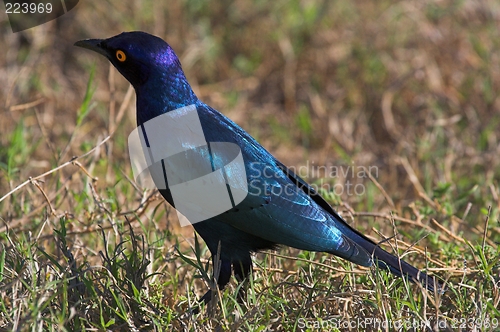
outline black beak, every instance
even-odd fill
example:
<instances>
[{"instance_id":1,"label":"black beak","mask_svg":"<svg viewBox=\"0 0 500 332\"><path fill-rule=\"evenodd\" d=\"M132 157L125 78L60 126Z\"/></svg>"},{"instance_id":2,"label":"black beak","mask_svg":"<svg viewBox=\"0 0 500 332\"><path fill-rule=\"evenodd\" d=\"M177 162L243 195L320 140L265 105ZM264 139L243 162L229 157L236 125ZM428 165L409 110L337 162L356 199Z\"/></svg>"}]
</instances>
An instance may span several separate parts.
<instances>
[{"instance_id":1,"label":"black beak","mask_svg":"<svg viewBox=\"0 0 500 332\"><path fill-rule=\"evenodd\" d=\"M84 40L81 40L76 42L74 45L80 47L88 49L96 52L105 56L105 57L109 57L109 55L105 49L103 48L101 44L103 40L101 39L88 39Z\"/></svg>"}]
</instances>

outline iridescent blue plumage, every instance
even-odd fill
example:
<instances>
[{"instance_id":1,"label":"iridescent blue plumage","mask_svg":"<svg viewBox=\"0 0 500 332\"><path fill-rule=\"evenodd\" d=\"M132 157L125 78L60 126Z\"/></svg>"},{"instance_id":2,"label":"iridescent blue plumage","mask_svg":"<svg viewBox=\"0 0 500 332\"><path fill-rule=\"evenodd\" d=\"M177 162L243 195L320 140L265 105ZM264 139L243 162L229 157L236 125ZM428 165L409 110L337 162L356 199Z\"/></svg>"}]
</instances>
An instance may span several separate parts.
<instances>
[{"instance_id":1,"label":"iridescent blue plumage","mask_svg":"<svg viewBox=\"0 0 500 332\"><path fill-rule=\"evenodd\" d=\"M229 281L232 266L237 279L244 280L251 271L251 253L278 245L286 245L301 249L331 253L363 266L371 266L373 261L397 275L406 275L410 280L422 282L431 290L435 285L432 279L412 266L381 249L373 242L347 224L314 189L277 160L252 137L235 123L197 98L186 79L178 59L171 47L160 38L141 32L129 32L108 39L79 41L76 45L91 49L105 55L127 80L134 86L137 96L137 120L138 126L167 112L189 105L195 105L202 127L207 142L227 142L236 144L240 147L244 162L249 193L243 201L231 210L205 221L192 225L205 241L214 258L220 242L221 271L217 282L221 288ZM159 190L168 202L174 205L170 189ZM215 156L211 162L216 165L224 161L224 155ZM123 51L127 58L123 61L117 58L116 51ZM231 176L239 176L236 168Z\"/></svg>"}]
</instances>

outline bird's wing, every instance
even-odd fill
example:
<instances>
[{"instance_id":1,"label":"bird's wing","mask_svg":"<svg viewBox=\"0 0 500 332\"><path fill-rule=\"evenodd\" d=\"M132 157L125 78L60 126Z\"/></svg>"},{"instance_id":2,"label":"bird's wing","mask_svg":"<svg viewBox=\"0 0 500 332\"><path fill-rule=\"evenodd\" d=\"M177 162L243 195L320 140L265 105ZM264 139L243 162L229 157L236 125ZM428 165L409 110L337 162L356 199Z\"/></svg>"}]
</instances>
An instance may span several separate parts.
<instances>
[{"instance_id":1,"label":"bird's wing","mask_svg":"<svg viewBox=\"0 0 500 332\"><path fill-rule=\"evenodd\" d=\"M350 236L348 237L355 238L360 237L370 242L373 242L364 235L349 225L347 223L319 193L299 176L286 166L277 160L275 160L277 167L281 169L296 186L300 188L311 197L312 200L324 210L330 214L334 218L336 226L337 227Z\"/></svg>"},{"instance_id":2,"label":"bird's wing","mask_svg":"<svg viewBox=\"0 0 500 332\"><path fill-rule=\"evenodd\" d=\"M266 150L248 134L226 117L215 111L210 114L211 118L206 118L200 111L200 116L207 141L214 140L236 143L240 146L245 164L248 187L248 194L244 200L234 208L220 215L215 218L243 231L270 241L306 250L329 252L358 264L366 266L371 266L371 256L349 236L349 227L335 211L303 180L280 163ZM224 156L213 156L214 159L225 160Z\"/></svg>"}]
</instances>

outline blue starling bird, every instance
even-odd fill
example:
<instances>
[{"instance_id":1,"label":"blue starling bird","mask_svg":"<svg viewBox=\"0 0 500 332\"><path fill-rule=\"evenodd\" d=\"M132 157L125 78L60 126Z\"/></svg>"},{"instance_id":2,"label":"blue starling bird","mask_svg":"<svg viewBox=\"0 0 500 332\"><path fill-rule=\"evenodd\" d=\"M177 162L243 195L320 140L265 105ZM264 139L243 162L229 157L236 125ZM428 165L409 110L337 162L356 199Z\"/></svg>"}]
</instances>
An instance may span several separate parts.
<instances>
[{"instance_id":1,"label":"blue starling bird","mask_svg":"<svg viewBox=\"0 0 500 332\"><path fill-rule=\"evenodd\" d=\"M305 181L280 162L249 134L228 118L198 99L185 76L178 58L171 47L160 38L143 32L128 32L106 39L89 39L76 42L75 45L92 50L105 56L134 87L137 97L137 123L139 127L150 120L183 107L194 105L207 142L230 142L240 147L244 162L246 180L249 189L248 194L243 201L226 212L192 225L205 241L212 255L213 263L220 267L217 283L221 289L229 282L232 272L239 281L247 279L252 270L251 254L261 250L274 248L280 244L304 250L330 253L367 268L374 264L395 274L424 285L429 290L442 291L442 287L429 276L404 261L380 248L377 244L353 228ZM159 190L164 198L175 208L171 190L167 187ZM210 291L202 297L206 303L211 299ZM211 154L206 154L200 158L215 158ZM220 261L216 262L216 257L220 257Z\"/></svg>"}]
</instances>

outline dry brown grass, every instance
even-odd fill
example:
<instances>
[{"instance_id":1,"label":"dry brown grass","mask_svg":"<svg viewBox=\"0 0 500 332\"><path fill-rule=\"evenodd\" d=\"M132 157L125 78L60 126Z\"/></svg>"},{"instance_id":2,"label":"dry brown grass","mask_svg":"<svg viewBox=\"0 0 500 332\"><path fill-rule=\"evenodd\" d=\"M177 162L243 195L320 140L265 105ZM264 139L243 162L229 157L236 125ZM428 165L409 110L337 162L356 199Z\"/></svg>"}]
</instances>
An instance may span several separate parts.
<instances>
[{"instance_id":1,"label":"dry brown grass","mask_svg":"<svg viewBox=\"0 0 500 332\"><path fill-rule=\"evenodd\" d=\"M460 319L479 318L479 322L500 317L499 305L500 179L500 6L496 1L340 2L283 1L253 3L241 0L214 3L194 2L128 1L83 3L56 21L13 35L4 16L0 20L0 92L0 248L5 254L0 270L0 329L23 330L30 325L48 329L104 329L99 319L116 319L109 329L158 328L164 324L183 329L251 330L260 327L300 330L298 319L371 317L389 321L410 318L447 321L446 329L459 329ZM170 209L157 194L136 189L131 176L125 140L135 125L135 98L126 81L104 60L72 46L75 40L106 37L128 30L144 30L166 39L178 53L189 80L199 97L237 122L287 165L298 167L307 164L346 167L356 165L377 167L376 178L308 178L311 182L333 185L357 180L366 190L363 195L329 197L340 212L359 229L378 240L397 234L399 253L411 248L405 259L449 281L449 290L443 297L425 293L413 284L407 289L391 276L385 280L329 256L284 249L278 254L258 255L255 282L245 310L239 311L232 299L235 290L225 291L220 310L208 318L184 314L207 285L193 275L200 272L180 258L174 247L178 242L183 253L194 258L192 229L178 227L169 217ZM118 264L118 257L103 260L100 251L120 252L119 243L128 238L126 254L139 253L127 224L136 235L145 234L144 255L151 262L142 273L162 273L137 283L143 287L141 295L135 295L126 280L137 265ZM112 314L116 304L109 289L114 289L127 305L128 320ZM79 110L85 108L85 93L91 68L96 64L85 116L78 123ZM88 280L85 291L68 285L70 279ZM208 256L202 245L198 256L204 261ZM298 257L302 260L284 259L279 255ZM113 262L121 267L111 274ZM97 301L90 285L103 302Z\"/></svg>"}]
</instances>

